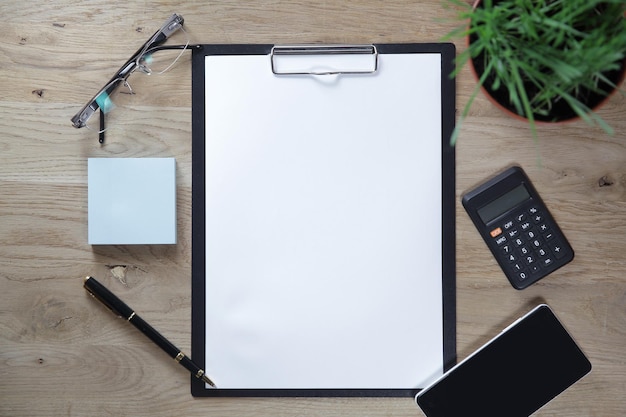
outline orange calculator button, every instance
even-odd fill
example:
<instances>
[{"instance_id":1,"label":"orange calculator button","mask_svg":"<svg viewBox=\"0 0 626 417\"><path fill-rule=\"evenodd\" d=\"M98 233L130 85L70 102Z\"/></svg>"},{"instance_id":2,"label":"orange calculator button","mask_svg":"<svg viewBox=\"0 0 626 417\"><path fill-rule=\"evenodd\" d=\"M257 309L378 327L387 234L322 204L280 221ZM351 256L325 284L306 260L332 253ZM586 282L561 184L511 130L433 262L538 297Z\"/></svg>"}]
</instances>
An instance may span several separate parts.
<instances>
[{"instance_id":1,"label":"orange calculator button","mask_svg":"<svg viewBox=\"0 0 626 417\"><path fill-rule=\"evenodd\" d=\"M499 227L490 232L491 237L495 238L495 237L499 236L502 232L502 229Z\"/></svg>"}]
</instances>

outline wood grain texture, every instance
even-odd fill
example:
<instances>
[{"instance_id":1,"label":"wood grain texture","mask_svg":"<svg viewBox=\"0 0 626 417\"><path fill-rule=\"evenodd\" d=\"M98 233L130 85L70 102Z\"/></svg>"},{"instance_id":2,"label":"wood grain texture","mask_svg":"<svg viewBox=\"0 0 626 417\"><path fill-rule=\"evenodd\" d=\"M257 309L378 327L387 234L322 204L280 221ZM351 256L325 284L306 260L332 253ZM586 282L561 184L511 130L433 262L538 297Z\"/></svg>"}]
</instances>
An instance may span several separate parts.
<instances>
[{"instance_id":1,"label":"wood grain texture","mask_svg":"<svg viewBox=\"0 0 626 417\"><path fill-rule=\"evenodd\" d=\"M123 111L117 112L105 145L101 147L92 131L72 129L69 120L126 59L144 42L173 11L182 14L192 43L315 43L436 42L454 26L454 10L443 7L441 0L342 1L222 0L208 2L65 0L52 2L7 0L0 3L4 34L0 39L0 359L0 416L166 416L177 415L254 416L421 416L412 398L258 399L195 399L190 396L189 375L129 325L119 320L87 295L81 283L85 275L96 276L183 350L190 352L191 196L191 75L188 55L169 73L160 77L133 76L132 83L138 94L127 99ZM572 263L524 291L515 291L507 282L461 206L457 204L457 280L458 358L462 359L539 301L549 302L588 355L594 366L592 373L536 414L563 417L626 415L626 129L626 98L615 94L599 112L617 132L612 137L581 122L541 126L535 143L526 125L503 114L479 95L463 128L457 148L457 197L503 167L516 163L524 167L572 243L577 255ZM171 246L129 246L93 247L87 244L87 157L175 157L177 161L178 244ZM457 108L462 109L476 84L468 69L463 69L457 80ZM464 49L464 40L457 41L458 50Z\"/></svg>"}]
</instances>

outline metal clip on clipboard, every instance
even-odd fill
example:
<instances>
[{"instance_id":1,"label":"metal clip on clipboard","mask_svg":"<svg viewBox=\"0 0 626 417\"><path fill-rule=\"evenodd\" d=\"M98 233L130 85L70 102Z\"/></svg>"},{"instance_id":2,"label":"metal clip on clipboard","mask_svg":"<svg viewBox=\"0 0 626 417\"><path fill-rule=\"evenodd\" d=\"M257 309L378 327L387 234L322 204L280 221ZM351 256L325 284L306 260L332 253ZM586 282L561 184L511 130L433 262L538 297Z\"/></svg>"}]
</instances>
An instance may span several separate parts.
<instances>
[{"instance_id":1,"label":"metal clip on clipboard","mask_svg":"<svg viewBox=\"0 0 626 417\"><path fill-rule=\"evenodd\" d=\"M271 62L272 72L276 75L317 75L362 74L374 74L378 68L378 52L375 45L285 45L283 46L274 46L271 51Z\"/></svg>"}]
</instances>

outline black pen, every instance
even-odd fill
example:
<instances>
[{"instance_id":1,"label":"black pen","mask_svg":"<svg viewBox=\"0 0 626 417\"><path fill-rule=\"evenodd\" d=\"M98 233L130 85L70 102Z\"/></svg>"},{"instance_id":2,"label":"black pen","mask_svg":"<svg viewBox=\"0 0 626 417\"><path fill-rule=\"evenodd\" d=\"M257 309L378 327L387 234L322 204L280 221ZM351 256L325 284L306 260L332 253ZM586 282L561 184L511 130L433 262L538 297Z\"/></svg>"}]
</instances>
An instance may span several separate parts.
<instances>
[{"instance_id":1,"label":"black pen","mask_svg":"<svg viewBox=\"0 0 626 417\"><path fill-rule=\"evenodd\" d=\"M94 278L87 276L84 281L84 287L92 296L100 301L117 315L126 319L163 350L171 357L191 372L197 378L202 380L212 387L216 387L212 380L206 375L204 371L182 352L140 317L127 305Z\"/></svg>"}]
</instances>

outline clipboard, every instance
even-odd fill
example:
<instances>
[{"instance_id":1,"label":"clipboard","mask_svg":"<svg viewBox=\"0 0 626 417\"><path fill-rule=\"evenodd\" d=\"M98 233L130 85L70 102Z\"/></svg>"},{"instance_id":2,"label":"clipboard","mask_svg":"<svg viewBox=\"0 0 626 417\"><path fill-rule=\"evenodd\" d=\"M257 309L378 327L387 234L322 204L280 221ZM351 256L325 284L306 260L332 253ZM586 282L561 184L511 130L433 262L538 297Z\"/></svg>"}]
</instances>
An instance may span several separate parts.
<instances>
[{"instance_id":1,"label":"clipboard","mask_svg":"<svg viewBox=\"0 0 626 417\"><path fill-rule=\"evenodd\" d=\"M279 46L271 45L199 45L192 53L192 357L219 386L215 390L192 377L191 395L211 397L320 396L378 396L411 397L450 368L456 360L455 257L455 155L449 141L455 118L455 83L448 75L453 71L454 44L407 44Z\"/></svg>"}]
</instances>

